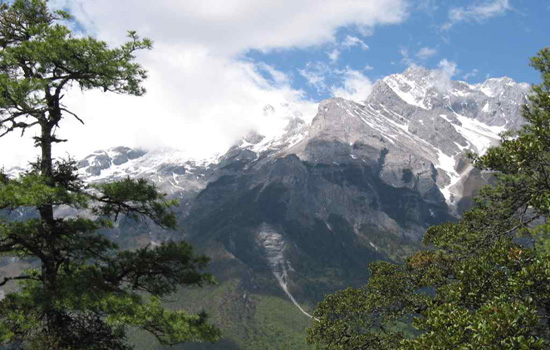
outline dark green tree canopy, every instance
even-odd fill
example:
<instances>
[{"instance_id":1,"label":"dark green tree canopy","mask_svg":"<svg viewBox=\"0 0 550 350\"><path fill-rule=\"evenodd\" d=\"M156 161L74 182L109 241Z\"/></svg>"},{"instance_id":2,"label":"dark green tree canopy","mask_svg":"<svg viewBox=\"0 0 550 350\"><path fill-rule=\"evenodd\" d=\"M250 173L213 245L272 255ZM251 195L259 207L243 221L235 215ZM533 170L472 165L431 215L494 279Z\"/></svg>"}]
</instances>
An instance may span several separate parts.
<instances>
[{"instance_id":1,"label":"dark green tree canopy","mask_svg":"<svg viewBox=\"0 0 550 350\"><path fill-rule=\"evenodd\" d=\"M203 271L208 261L208 257L196 255L190 245L184 242L167 242L157 246L124 251L97 230L113 228L120 216L136 220L145 220L168 229L174 229L176 221L170 207L176 204L144 180L124 179L116 182L88 185L80 181L74 160L55 160L52 156L52 145L64 141L56 136L62 118L68 116L83 120L62 104L64 94L69 87L77 85L83 90L94 89L123 94L142 95L145 91L141 85L147 73L135 60L134 53L138 50L151 48L151 40L139 38L135 32L129 32L130 42L116 48L110 48L106 43L90 37L75 37L63 23L71 20L70 14L60 11L51 11L45 0L17 0L0 4L0 136L16 131L24 132L31 127L39 131L34 143L40 150L40 156L30 169L16 178L10 178L0 171L0 254L31 260L36 267L17 275L1 276L0 287L17 282L17 291L9 294L0 302L0 343L23 349L130 349L126 342L126 333L129 328L141 328L151 333L163 344L174 344L186 341L215 341L220 333L208 323L205 314L189 314L181 310L168 310L163 307L161 298L175 291L180 285L199 286L213 282L213 277ZM80 214L73 217L61 217L55 214L60 206L75 208ZM26 214L23 219L7 220L8 214L16 210Z\"/></svg>"},{"instance_id":2,"label":"dark green tree canopy","mask_svg":"<svg viewBox=\"0 0 550 350\"><path fill-rule=\"evenodd\" d=\"M492 172L497 180L495 185L482 189L472 210L465 213L459 222L430 227L423 240L428 250L419 251L401 265L384 262L371 263L371 278L364 288L341 291L326 298L314 313L315 318L308 332L308 341L321 349L550 349L550 81L550 51L547 47L531 60L531 65L542 73L542 83L534 86L530 101L522 111L527 124L518 131L502 134L501 145L489 149L484 156L471 155L475 167Z\"/></svg>"}]
</instances>

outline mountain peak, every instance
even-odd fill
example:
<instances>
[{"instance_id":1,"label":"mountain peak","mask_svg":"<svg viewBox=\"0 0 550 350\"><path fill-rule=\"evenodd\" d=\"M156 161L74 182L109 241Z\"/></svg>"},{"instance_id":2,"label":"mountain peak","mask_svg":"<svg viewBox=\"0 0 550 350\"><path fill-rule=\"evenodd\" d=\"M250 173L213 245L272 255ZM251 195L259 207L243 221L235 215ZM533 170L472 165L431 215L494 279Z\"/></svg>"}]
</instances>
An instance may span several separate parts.
<instances>
[{"instance_id":1,"label":"mountain peak","mask_svg":"<svg viewBox=\"0 0 550 350\"><path fill-rule=\"evenodd\" d=\"M486 95L490 97L496 97L500 95L504 94L508 91L514 92L518 91L526 93L530 90L530 85L526 83L519 83L508 77L504 76L499 78L490 78L483 82L472 87L478 89Z\"/></svg>"},{"instance_id":2,"label":"mountain peak","mask_svg":"<svg viewBox=\"0 0 550 350\"><path fill-rule=\"evenodd\" d=\"M418 65L412 65L410 66L401 74L409 78L415 79L427 76L428 76L433 72L429 69Z\"/></svg>"}]
</instances>

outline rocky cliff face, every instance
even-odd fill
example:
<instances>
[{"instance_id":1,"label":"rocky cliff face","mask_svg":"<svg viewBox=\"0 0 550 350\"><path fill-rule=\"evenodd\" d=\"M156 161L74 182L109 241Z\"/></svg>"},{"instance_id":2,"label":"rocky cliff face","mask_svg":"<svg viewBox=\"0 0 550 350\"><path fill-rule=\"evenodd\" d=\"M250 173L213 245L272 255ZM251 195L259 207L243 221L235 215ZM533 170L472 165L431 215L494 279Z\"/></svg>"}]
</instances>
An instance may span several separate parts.
<instances>
[{"instance_id":1,"label":"rocky cliff face","mask_svg":"<svg viewBox=\"0 0 550 350\"><path fill-rule=\"evenodd\" d=\"M368 274L367 263L380 259L398 261L417 246L425 230L428 226L455 219L469 203L473 194L486 181L487 176L472 168L465 159L465 151L481 153L499 141L499 132L521 126L520 108L526 101L529 85L516 83L509 78L490 79L481 84L473 85L447 79L437 72L413 66L403 73L390 76L377 82L370 96L362 104L337 98L320 102L317 114L310 124L293 116L283 136L269 139L252 132L222 156L208 161L191 161L179 152L156 151L147 153L122 147L94 153L78 164L88 181L103 181L127 175L147 178L181 201L177 210L181 228L172 234L139 226L138 233L154 241L172 238L189 240L213 257L212 268L222 286L233 286L215 303L206 301L205 305L222 325L238 323L242 329L251 329L249 334L233 336L236 346L249 347L259 327L246 323L262 314L268 295L288 302L306 325L310 310L325 294L344 287L364 283ZM136 226L118 228L130 238ZM232 306L231 313L225 309L228 303Z\"/></svg>"}]
</instances>

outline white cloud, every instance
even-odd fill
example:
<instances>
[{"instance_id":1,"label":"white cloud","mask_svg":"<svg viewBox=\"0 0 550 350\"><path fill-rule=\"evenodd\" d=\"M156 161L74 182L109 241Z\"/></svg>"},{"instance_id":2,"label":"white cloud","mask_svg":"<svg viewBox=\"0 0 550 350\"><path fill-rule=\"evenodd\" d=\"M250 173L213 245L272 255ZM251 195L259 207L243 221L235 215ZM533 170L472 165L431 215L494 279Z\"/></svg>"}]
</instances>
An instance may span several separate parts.
<instances>
[{"instance_id":1,"label":"white cloud","mask_svg":"<svg viewBox=\"0 0 550 350\"><path fill-rule=\"evenodd\" d=\"M177 44L205 46L216 52L236 54L251 48L263 50L320 44L333 40L335 31L339 27L353 25L359 29L372 27L378 24L400 23L407 14L407 4L405 0L290 0L268 1L238 0L158 0L153 7L148 0L120 0L116 1L104 0L55 0L55 2L70 7L88 29L96 29L99 36L105 40L118 41L123 39L121 33L128 28L133 29L158 41Z\"/></svg>"},{"instance_id":2,"label":"white cloud","mask_svg":"<svg viewBox=\"0 0 550 350\"><path fill-rule=\"evenodd\" d=\"M408 49L404 47L401 47L399 51L400 54L402 58L401 59L401 63L406 65L408 66L414 64L414 60L410 58Z\"/></svg>"},{"instance_id":3,"label":"white cloud","mask_svg":"<svg viewBox=\"0 0 550 350\"><path fill-rule=\"evenodd\" d=\"M469 79L477 76L479 72L479 70L477 69L473 69L472 71L464 75L463 78L465 80L469 80Z\"/></svg>"},{"instance_id":4,"label":"white cloud","mask_svg":"<svg viewBox=\"0 0 550 350\"><path fill-rule=\"evenodd\" d=\"M457 66L455 62L447 60L448 59L442 59L439 63L438 65L439 69L444 75L449 77L450 78L451 78L457 74L458 72Z\"/></svg>"},{"instance_id":5,"label":"white cloud","mask_svg":"<svg viewBox=\"0 0 550 350\"><path fill-rule=\"evenodd\" d=\"M361 72L368 71L374 68L368 65L360 71L352 69L348 67L344 69L331 69L325 62L309 62L304 69L300 70L300 74L305 77L309 85L313 86L320 94L328 92L334 97L340 97L358 102L365 100L370 93L373 85L372 81ZM329 84L328 81L338 81L341 83L333 84Z\"/></svg>"},{"instance_id":6,"label":"white cloud","mask_svg":"<svg viewBox=\"0 0 550 350\"><path fill-rule=\"evenodd\" d=\"M358 46L363 50L368 50L369 48L367 44L362 40L356 37L348 35L342 43L342 47L349 48L353 47Z\"/></svg>"},{"instance_id":7,"label":"white cloud","mask_svg":"<svg viewBox=\"0 0 550 350\"><path fill-rule=\"evenodd\" d=\"M239 57L249 49L270 50L316 45L333 42L334 34L339 27L352 26L365 33L370 32L375 25L399 23L407 16L406 0L291 0L269 1L235 0L159 0L153 5L148 0L50 0L52 6L68 8L87 32L113 45L123 43L127 29L136 30L140 35L150 37L155 43L153 51L140 53L138 59L151 74L146 84L148 92L144 97L109 95L97 91L84 94L73 90L66 96L66 103L86 121L85 127L67 119L61 124L60 135L68 138L70 142L57 146L58 156L68 151L80 158L92 150L120 145L155 147L162 146L188 150L192 156L203 157L222 151L244 133L252 128L271 131L282 125L286 120L266 120L261 111L266 104L292 103L299 110L310 111L314 103L306 99L301 91L293 89L290 85L290 77L266 64L244 61ZM11 152L0 152L0 164L25 163L33 152L31 139L23 141L13 135L0 140L0 147ZM328 90L321 73L309 75L310 83ZM265 79L260 72L270 78Z\"/></svg>"},{"instance_id":8,"label":"white cloud","mask_svg":"<svg viewBox=\"0 0 550 350\"><path fill-rule=\"evenodd\" d=\"M157 45L154 55L144 55L140 61L147 67L154 67L145 85L149 93L142 97L122 96L93 91L82 94L77 88L70 91L65 98L65 103L85 120L87 124L83 126L67 117L59 130L60 137L70 139L67 143L56 145L57 155L62 156L69 152L81 158L91 151L121 145L150 148L162 147L188 150L191 157L202 158L226 150L242 135L251 129L256 129L264 133L275 132L284 128L286 119L274 120L264 117L262 113L263 107L268 104L275 106L285 103L295 104L295 109L307 116L313 103L304 99L301 91L292 89L288 83L289 77L267 65L243 62L213 56L205 51L179 51L175 48ZM31 131L25 140L20 140L17 133L6 139L0 139L0 147L11 152L0 152L0 164L24 164L36 154L32 148ZM269 81L260 74L260 69L268 73Z\"/></svg>"},{"instance_id":9,"label":"white cloud","mask_svg":"<svg viewBox=\"0 0 550 350\"><path fill-rule=\"evenodd\" d=\"M407 66L422 65L428 59L436 55L438 51L437 48L427 47L422 47L415 53L411 54L408 48L403 46L398 50L401 57L400 63Z\"/></svg>"},{"instance_id":10,"label":"white cloud","mask_svg":"<svg viewBox=\"0 0 550 350\"><path fill-rule=\"evenodd\" d=\"M327 55L332 63L334 64L335 63L338 61L340 55L340 51L337 49L333 49L333 50L327 53Z\"/></svg>"},{"instance_id":11,"label":"white cloud","mask_svg":"<svg viewBox=\"0 0 550 350\"><path fill-rule=\"evenodd\" d=\"M465 7L454 7L449 10L448 21L440 28L443 30L448 30L457 23L462 22L482 22L488 19L502 15L512 9L509 0L492 0L488 1L485 1L481 3L475 3Z\"/></svg>"},{"instance_id":12,"label":"white cloud","mask_svg":"<svg viewBox=\"0 0 550 350\"><path fill-rule=\"evenodd\" d=\"M459 71L455 62L446 59L442 59L439 63L437 69L432 70L431 74L435 77L436 85L435 87L441 91L448 91L450 88L452 76L453 77L460 72Z\"/></svg>"},{"instance_id":13,"label":"white cloud","mask_svg":"<svg viewBox=\"0 0 550 350\"><path fill-rule=\"evenodd\" d=\"M332 64L336 64L341 55L342 50L348 50L352 48L357 46L364 50L368 50L369 48L367 44L362 40L355 36L347 35L345 39L337 45L337 47L327 52L327 56L328 56Z\"/></svg>"},{"instance_id":14,"label":"white cloud","mask_svg":"<svg viewBox=\"0 0 550 350\"><path fill-rule=\"evenodd\" d=\"M436 48L426 47L422 47L415 55L418 59L423 60L425 60L432 57L437 53L437 49Z\"/></svg>"},{"instance_id":15,"label":"white cloud","mask_svg":"<svg viewBox=\"0 0 550 350\"><path fill-rule=\"evenodd\" d=\"M270 75L276 85L283 85L288 84L290 83L290 79L288 75L283 72L277 70L273 67L263 62L260 62L256 64L257 68L266 72Z\"/></svg>"},{"instance_id":16,"label":"white cloud","mask_svg":"<svg viewBox=\"0 0 550 350\"><path fill-rule=\"evenodd\" d=\"M305 68L299 70L299 73L306 79L308 84L315 88L319 93L321 93L329 89L326 84L326 77L330 72L329 68L326 63L322 62L308 62Z\"/></svg>"},{"instance_id":17,"label":"white cloud","mask_svg":"<svg viewBox=\"0 0 550 350\"><path fill-rule=\"evenodd\" d=\"M418 0L417 5L417 9L425 12L431 15L433 15L439 8L438 3L437 5L437 0Z\"/></svg>"},{"instance_id":18,"label":"white cloud","mask_svg":"<svg viewBox=\"0 0 550 350\"><path fill-rule=\"evenodd\" d=\"M350 69L347 69L343 72L344 76L344 80L342 86L337 87L335 86L331 87L331 92L334 97L340 97L357 102L362 103L368 96L372 90L373 84L371 80L359 71L354 70Z\"/></svg>"}]
</instances>

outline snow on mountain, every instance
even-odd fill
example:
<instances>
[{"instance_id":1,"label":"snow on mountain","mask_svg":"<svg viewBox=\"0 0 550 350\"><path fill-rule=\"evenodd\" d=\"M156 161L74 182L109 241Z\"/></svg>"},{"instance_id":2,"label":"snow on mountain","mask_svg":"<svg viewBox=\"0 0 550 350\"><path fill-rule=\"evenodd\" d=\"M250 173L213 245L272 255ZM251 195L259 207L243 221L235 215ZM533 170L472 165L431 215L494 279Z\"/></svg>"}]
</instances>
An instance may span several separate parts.
<instances>
[{"instance_id":1,"label":"snow on mountain","mask_svg":"<svg viewBox=\"0 0 550 350\"><path fill-rule=\"evenodd\" d=\"M366 105L379 111L388 121L378 119L376 129L381 130L382 126L398 123L401 133L397 133L402 140L414 140L412 134L419 137L421 141L407 146L410 153L419 151L431 153L426 159L432 161L435 155L436 161L432 163L439 169L447 174L448 180L438 182L440 189L450 205L462 196L455 186L465 174L456 168L467 150L482 154L490 147L498 144L501 132L520 127L523 123L521 116L521 106L526 103L530 88L528 84L515 82L509 78L493 78L479 84L473 85L460 81L452 81L437 71L432 71L419 67L413 66L401 74L394 74L383 79L376 84L372 94L366 100ZM396 132L386 132L386 136L392 138ZM472 170L466 167L465 171Z\"/></svg>"},{"instance_id":2,"label":"snow on mountain","mask_svg":"<svg viewBox=\"0 0 550 350\"><path fill-rule=\"evenodd\" d=\"M426 104L428 89L434 85L430 75L430 72L420 67L412 67L402 74L397 74L384 78L383 81L404 101L408 104L417 107L425 109L429 109L429 105L427 106ZM420 75L420 79L418 79L418 75Z\"/></svg>"},{"instance_id":3,"label":"snow on mountain","mask_svg":"<svg viewBox=\"0 0 550 350\"><path fill-rule=\"evenodd\" d=\"M383 179L394 186L403 186L395 172L408 164L419 179L431 177L429 168L433 165L438 172L434 180L449 205L455 204L462 195L456 185L472 170L468 167L457 168L467 151L482 153L499 142L501 132L521 126L520 108L526 101L530 85L515 82L509 78L494 78L475 85L450 80L438 71L432 71L413 65L403 73L391 75L377 82L370 96L361 104L339 98L326 100L320 103L316 117L305 116L293 106L286 104L279 106L265 105L262 118L272 118L272 124L262 130L249 132L227 154L208 160L191 160L184 152L171 150L159 150L147 152L120 147L111 150L95 152L79 163L82 172L89 181L102 181L123 176L134 176L145 177L172 193L189 189L198 190L206 185L205 176L215 168L218 163L238 150L251 152L257 160L265 156L270 158L294 154L306 161L319 161L311 151L310 145L316 140L328 140L341 142L348 145L363 144L387 152L381 174ZM366 161L370 154L362 154L351 149L347 156L349 161ZM316 155L327 159L332 157L334 163L342 162L333 154Z\"/></svg>"},{"instance_id":4,"label":"snow on mountain","mask_svg":"<svg viewBox=\"0 0 550 350\"><path fill-rule=\"evenodd\" d=\"M333 164L343 161L333 154L315 155L310 146L315 139L337 141L352 146L347 156L349 161L366 161L371 154L360 154L352 145L364 144L387 153L381 172L382 179L395 186L403 186L395 172L406 163L419 178L428 176L431 164L439 171L434 181L449 204L453 205L462 196L456 185L472 169L468 167L457 169L466 151L473 151L481 154L499 142L501 132L521 126L520 110L530 89L528 84L515 82L509 78L493 78L479 84L472 85L459 81L453 81L439 73L414 65L401 74L393 74L377 82L368 98L361 104L339 98L331 99L321 102L316 116L305 115L294 105L265 106L262 118L267 118L266 127L251 131L224 155L207 159L192 159L183 151L161 149L150 151L120 147L93 153L78 163L79 171L86 180L92 182L110 180L127 176L147 178L167 192L172 194L190 191L196 192L204 188L220 162L239 150L251 152L257 160L265 156L273 158L293 154L306 161L320 161L314 157L333 158ZM10 173L17 174L22 169L10 169Z\"/></svg>"},{"instance_id":5,"label":"snow on mountain","mask_svg":"<svg viewBox=\"0 0 550 350\"><path fill-rule=\"evenodd\" d=\"M165 149L147 151L125 147L117 147L108 150L95 152L78 162L79 173L86 182L101 182L110 181L126 177L139 178L145 178L155 184L163 191L169 194L177 194L183 192L198 192L208 184L207 178L213 166L218 162L218 158L204 159L193 159L184 151Z\"/></svg>"}]
</instances>

